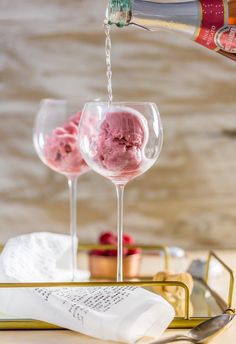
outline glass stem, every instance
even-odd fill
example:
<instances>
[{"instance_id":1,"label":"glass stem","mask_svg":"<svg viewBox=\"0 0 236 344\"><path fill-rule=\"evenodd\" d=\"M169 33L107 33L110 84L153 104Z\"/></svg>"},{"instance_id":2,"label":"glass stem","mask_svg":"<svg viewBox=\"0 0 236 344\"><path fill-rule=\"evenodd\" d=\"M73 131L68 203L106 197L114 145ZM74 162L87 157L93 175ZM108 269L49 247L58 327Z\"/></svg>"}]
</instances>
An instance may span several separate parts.
<instances>
[{"instance_id":1,"label":"glass stem","mask_svg":"<svg viewBox=\"0 0 236 344\"><path fill-rule=\"evenodd\" d=\"M77 263L77 247L78 243L77 232L77 182L78 178L76 177L68 177L69 194L70 202L70 226L71 246L71 265L72 281L75 281L76 277Z\"/></svg>"},{"instance_id":2,"label":"glass stem","mask_svg":"<svg viewBox=\"0 0 236 344\"><path fill-rule=\"evenodd\" d=\"M123 184L116 184L117 202L117 249L118 253L117 258L117 282L122 282L123 280L123 207L124 193L124 189L125 185Z\"/></svg>"}]
</instances>

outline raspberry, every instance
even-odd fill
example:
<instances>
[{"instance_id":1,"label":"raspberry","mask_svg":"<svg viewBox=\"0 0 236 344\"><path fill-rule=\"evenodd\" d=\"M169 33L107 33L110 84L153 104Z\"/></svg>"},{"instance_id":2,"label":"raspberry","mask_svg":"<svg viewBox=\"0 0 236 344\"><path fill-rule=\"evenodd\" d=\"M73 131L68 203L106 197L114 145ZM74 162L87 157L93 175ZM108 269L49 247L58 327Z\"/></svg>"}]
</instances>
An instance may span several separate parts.
<instances>
[{"instance_id":1,"label":"raspberry","mask_svg":"<svg viewBox=\"0 0 236 344\"><path fill-rule=\"evenodd\" d=\"M132 237L128 234L124 233L123 236L123 244L126 245L124 244L129 245L135 244L134 243L134 241Z\"/></svg>"},{"instance_id":2,"label":"raspberry","mask_svg":"<svg viewBox=\"0 0 236 344\"><path fill-rule=\"evenodd\" d=\"M116 243L116 236L111 232L105 232L101 234L99 238L99 242L100 244L111 245L115 245Z\"/></svg>"},{"instance_id":3,"label":"raspberry","mask_svg":"<svg viewBox=\"0 0 236 344\"><path fill-rule=\"evenodd\" d=\"M106 252L106 256L112 257L116 257L117 255L117 250L107 250Z\"/></svg>"},{"instance_id":4,"label":"raspberry","mask_svg":"<svg viewBox=\"0 0 236 344\"><path fill-rule=\"evenodd\" d=\"M105 245L116 245L117 243L117 236L110 231L108 231L103 233L102 233L99 238L99 243ZM124 233L123 236L123 244L126 245L130 245L134 244L134 241L132 237L128 234ZM123 248L123 256L131 255L132 254L139 253L140 251L139 249L135 249L129 250L127 248ZM105 250L103 251L103 255L112 257L116 257L117 255L117 250L115 249L111 249L113 250Z\"/></svg>"},{"instance_id":5,"label":"raspberry","mask_svg":"<svg viewBox=\"0 0 236 344\"><path fill-rule=\"evenodd\" d=\"M132 248L134 249L129 249L128 251L128 255L140 254L141 253L141 249L139 248Z\"/></svg>"},{"instance_id":6,"label":"raspberry","mask_svg":"<svg viewBox=\"0 0 236 344\"><path fill-rule=\"evenodd\" d=\"M117 257L117 250L107 250L106 253L107 256L113 257ZM128 249L124 248L123 249L123 256L127 256L128 254Z\"/></svg>"}]
</instances>

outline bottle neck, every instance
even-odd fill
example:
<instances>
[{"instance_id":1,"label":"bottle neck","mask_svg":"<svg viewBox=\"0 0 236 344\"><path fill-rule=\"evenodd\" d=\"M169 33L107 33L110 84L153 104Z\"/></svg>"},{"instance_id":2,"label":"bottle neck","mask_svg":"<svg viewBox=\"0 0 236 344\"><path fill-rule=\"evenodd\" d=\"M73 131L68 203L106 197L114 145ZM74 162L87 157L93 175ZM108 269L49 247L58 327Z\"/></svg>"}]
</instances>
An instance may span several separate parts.
<instances>
[{"instance_id":1,"label":"bottle neck","mask_svg":"<svg viewBox=\"0 0 236 344\"><path fill-rule=\"evenodd\" d=\"M140 0L133 0L132 9L132 16L129 24L139 25L151 31L156 31L160 29L177 31L184 33L190 37L194 36L195 33L200 24L200 5L199 1L194 1L178 3L162 3L152 2Z\"/></svg>"},{"instance_id":2,"label":"bottle neck","mask_svg":"<svg viewBox=\"0 0 236 344\"><path fill-rule=\"evenodd\" d=\"M115 24L120 27L130 25L137 25L151 31L168 30L178 31L186 34L192 38L200 24L200 5L199 0L186 2L170 3L165 3L140 0L110 0L110 4L107 13L108 20L110 24Z\"/></svg>"}]
</instances>

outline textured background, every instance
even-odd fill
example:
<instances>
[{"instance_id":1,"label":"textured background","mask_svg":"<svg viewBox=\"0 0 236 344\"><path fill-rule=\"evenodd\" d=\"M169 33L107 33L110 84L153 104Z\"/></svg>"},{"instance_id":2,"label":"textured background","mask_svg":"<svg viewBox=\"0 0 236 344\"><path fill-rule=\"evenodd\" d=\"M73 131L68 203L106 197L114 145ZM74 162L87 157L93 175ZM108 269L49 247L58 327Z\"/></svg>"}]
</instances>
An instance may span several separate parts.
<instances>
[{"instance_id":1,"label":"textured background","mask_svg":"<svg viewBox=\"0 0 236 344\"><path fill-rule=\"evenodd\" d=\"M203 247L236 247L235 226L236 222L236 103L235 62L220 56L174 33L149 33L130 28L121 30L114 28L112 33L113 47L114 96L116 100L151 100L158 104L163 120L165 139L163 150L157 165L144 175L131 182L127 187L125 201L125 229L134 234L138 242L171 244L194 248ZM44 230L68 233L68 199L66 178L46 168L37 157L32 144L32 128L40 99L46 97L65 98L81 107L84 102L96 98L106 99L103 20L106 1L82 0L20 0L0 0L0 139L0 243L16 234ZM115 191L110 182L92 172L79 179L78 222L81 241L94 241L102 230L115 229Z\"/></svg>"}]
</instances>

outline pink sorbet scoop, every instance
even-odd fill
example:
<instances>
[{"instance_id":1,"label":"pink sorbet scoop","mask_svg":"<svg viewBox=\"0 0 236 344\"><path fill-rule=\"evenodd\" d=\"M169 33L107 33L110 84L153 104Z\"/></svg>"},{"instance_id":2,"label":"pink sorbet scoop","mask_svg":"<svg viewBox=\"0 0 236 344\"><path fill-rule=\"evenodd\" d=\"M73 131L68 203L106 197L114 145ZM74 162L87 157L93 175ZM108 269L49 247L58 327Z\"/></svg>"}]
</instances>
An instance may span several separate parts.
<instances>
[{"instance_id":1,"label":"pink sorbet scoop","mask_svg":"<svg viewBox=\"0 0 236 344\"><path fill-rule=\"evenodd\" d=\"M102 166L110 171L119 173L120 175L125 174L129 175L136 174L142 160L142 146L144 145L146 130L144 124L145 118L139 113L129 108L108 110L104 120L101 125L97 146L97 158Z\"/></svg>"},{"instance_id":2,"label":"pink sorbet scoop","mask_svg":"<svg viewBox=\"0 0 236 344\"><path fill-rule=\"evenodd\" d=\"M86 163L83 159L79 148L78 141L78 134L79 136L78 126L81 116L81 112L79 112L71 117L66 121L62 127L59 127L54 130L51 135L47 137L44 149L44 155L48 165L53 169L61 173L66 174L79 175L85 172L89 169Z\"/></svg>"}]
</instances>

